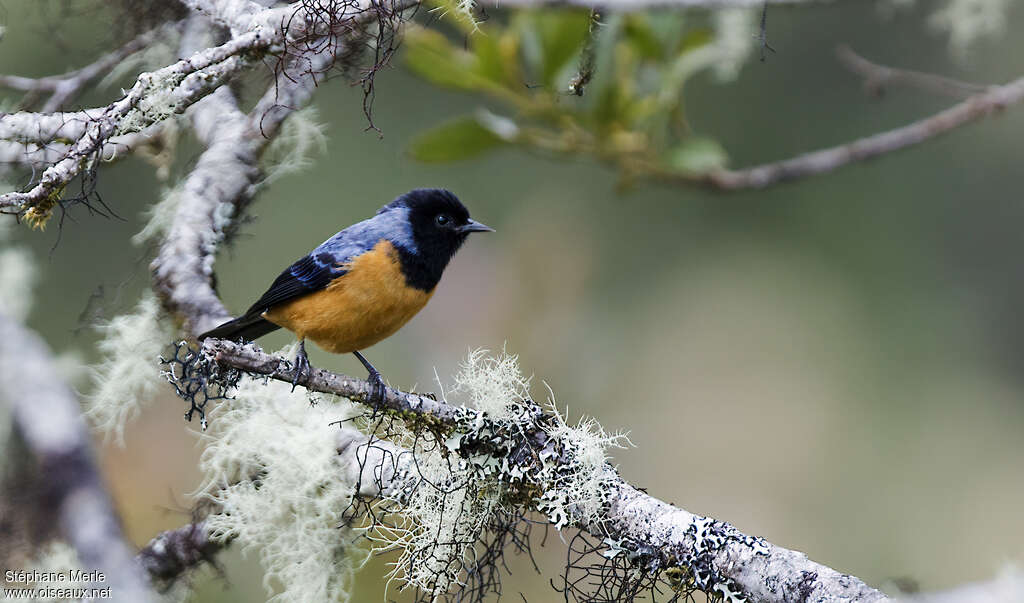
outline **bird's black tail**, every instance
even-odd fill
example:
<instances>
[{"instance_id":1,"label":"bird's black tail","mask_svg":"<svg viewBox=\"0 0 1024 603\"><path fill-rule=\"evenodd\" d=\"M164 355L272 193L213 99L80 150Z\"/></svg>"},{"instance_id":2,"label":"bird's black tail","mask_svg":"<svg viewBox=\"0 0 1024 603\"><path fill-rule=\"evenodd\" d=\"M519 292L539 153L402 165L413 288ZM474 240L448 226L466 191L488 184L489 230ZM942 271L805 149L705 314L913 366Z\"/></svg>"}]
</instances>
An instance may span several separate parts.
<instances>
[{"instance_id":1,"label":"bird's black tail","mask_svg":"<svg viewBox=\"0 0 1024 603\"><path fill-rule=\"evenodd\" d=\"M197 339L201 341L207 338L215 338L237 340L252 341L281 327L270 322L258 315L253 316L243 316L225 323L200 335Z\"/></svg>"}]
</instances>

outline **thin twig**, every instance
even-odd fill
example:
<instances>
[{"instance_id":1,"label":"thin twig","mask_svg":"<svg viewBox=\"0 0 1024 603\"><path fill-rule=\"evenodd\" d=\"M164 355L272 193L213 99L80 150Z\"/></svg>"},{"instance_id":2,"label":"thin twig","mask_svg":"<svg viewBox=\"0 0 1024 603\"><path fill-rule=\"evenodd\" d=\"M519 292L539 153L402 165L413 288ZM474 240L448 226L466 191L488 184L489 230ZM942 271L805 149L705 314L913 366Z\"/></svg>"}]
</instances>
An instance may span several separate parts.
<instances>
[{"instance_id":1,"label":"thin twig","mask_svg":"<svg viewBox=\"0 0 1024 603\"><path fill-rule=\"evenodd\" d=\"M995 86L956 105L934 115L899 128L876 134L837 146L808 153L789 159L738 170L721 170L694 176L663 172L656 175L667 180L700 181L714 188L727 191L763 188L783 182L832 171L849 164L869 159L916 145L967 124L999 112L1024 100L1024 77L1005 85Z\"/></svg>"},{"instance_id":2,"label":"thin twig","mask_svg":"<svg viewBox=\"0 0 1024 603\"><path fill-rule=\"evenodd\" d=\"M863 77L865 89L873 96L881 96L889 85L896 84L914 87L936 94L961 99L990 90L993 86L962 81L930 73L891 67L874 63L860 56L847 45L839 45L836 50L838 59L851 71Z\"/></svg>"},{"instance_id":3,"label":"thin twig","mask_svg":"<svg viewBox=\"0 0 1024 603\"><path fill-rule=\"evenodd\" d=\"M89 84L98 78L105 75L113 68L130 56L143 49L166 33L171 26L163 26L142 33L116 50L105 54L90 64L63 74L34 78L0 74L0 86L27 92L26 97L35 97L45 93L50 93L50 97L41 108L41 113L54 113L79 96Z\"/></svg>"}]
</instances>

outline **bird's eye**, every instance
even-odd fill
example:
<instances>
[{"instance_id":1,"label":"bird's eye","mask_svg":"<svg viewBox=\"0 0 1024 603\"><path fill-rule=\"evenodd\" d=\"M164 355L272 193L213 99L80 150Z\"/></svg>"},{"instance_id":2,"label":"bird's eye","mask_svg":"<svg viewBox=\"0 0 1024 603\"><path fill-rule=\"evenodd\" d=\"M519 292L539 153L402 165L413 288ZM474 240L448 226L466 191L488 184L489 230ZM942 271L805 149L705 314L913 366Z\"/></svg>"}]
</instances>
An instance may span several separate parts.
<instances>
[{"instance_id":1,"label":"bird's eye","mask_svg":"<svg viewBox=\"0 0 1024 603\"><path fill-rule=\"evenodd\" d=\"M440 214L436 216L435 220L438 226L446 226L450 223L451 219L448 215L444 214Z\"/></svg>"}]
</instances>

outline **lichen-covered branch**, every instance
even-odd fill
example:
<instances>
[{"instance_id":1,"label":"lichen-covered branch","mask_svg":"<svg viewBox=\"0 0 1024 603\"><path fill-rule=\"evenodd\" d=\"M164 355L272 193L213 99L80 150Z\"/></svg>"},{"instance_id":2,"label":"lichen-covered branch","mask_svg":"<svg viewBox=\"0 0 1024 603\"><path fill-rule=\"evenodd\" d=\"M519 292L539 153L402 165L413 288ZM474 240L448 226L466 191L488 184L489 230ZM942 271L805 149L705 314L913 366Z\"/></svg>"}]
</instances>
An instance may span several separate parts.
<instances>
[{"instance_id":1,"label":"lichen-covered branch","mask_svg":"<svg viewBox=\"0 0 1024 603\"><path fill-rule=\"evenodd\" d=\"M154 585L165 588L190 572L208 564L215 565L216 555L231 544L231 539L213 538L208 527L201 518L176 529L161 532L139 551L137 558L138 563ZM337 430L335 449L338 465L344 467L354 467L358 469L357 492L360 497L375 498L390 493L406 484L401 476L408 472L408 465L412 462L407 452L388 442L373 438L351 427L344 426Z\"/></svg>"},{"instance_id":2,"label":"lichen-covered branch","mask_svg":"<svg viewBox=\"0 0 1024 603\"><path fill-rule=\"evenodd\" d=\"M69 144L58 142L45 142L0 140L0 165L19 166L40 171L66 157L72 148ZM153 144L158 138L163 124L155 124L144 131L112 137L101 148L96 160L103 163L112 163L131 155L141 148Z\"/></svg>"},{"instance_id":3,"label":"lichen-covered branch","mask_svg":"<svg viewBox=\"0 0 1024 603\"><path fill-rule=\"evenodd\" d=\"M244 34L216 47L207 49L155 72L141 74L136 83L124 97L99 111L88 112L83 131L64 158L47 168L33 187L26 192L13 192L0 195L0 212L22 214L33 212L30 218L44 220L69 182L84 171L101 154L103 145L113 136L137 132L182 111L222 86L228 79L250 63L252 53L271 48L277 37L258 30ZM32 122L34 115L15 114L11 116L0 116L0 125L8 121L26 120Z\"/></svg>"},{"instance_id":4,"label":"lichen-covered branch","mask_svg":"<svg viewBox=\"0 0 1024 603\"><path fill-rule=\"evenodd\" d=\"M70 388L54 375L58 373L43 340L0 313L0 395L10 407L14 426L33 458L14 462L30 462L36 464L38 479L44 485L40 499L32 502L46 509L59 522L62 533L76 551L79 559L86 567L103 572L118 601L150 601L149 588L134 562L134 553L125 541L123 532L93 455L87 428L81 416L78 402Z\"/></svg>"},{"instance_id":5,"label":"lichen-covered branch","mask_svg":"<svg viewBox=\"0 0 1024 603\"><path fill-rule=\"evenodd\" d=\"M685 583L734 600L772 601L813 600L873 602L884 600L886 596L855 578L811 561L804 555L743 534L725 522L692 514L632 487L616 475L607 482L606 506L597 518L564 517L565 524L577 526L612 544L609 554L639 558L650 572L683 572ZM417 394L386 388L383 407L401 416L418 416L441 423L456 432L448 438L458 438L460 426L473 426L473 433L490 433L492 438L462 437L454 452L468 456L483 454L496 455L506 463L513 462L503 455L523 446L532 447L540 458L559 458L560 444L542 426L550 420L537 408L523 410L528 420L516 429L522 439L514 443L501 439L510 435L507 427L496 424L484 413ZM201 351L213 363L289 383L294 375L290 362L261 352L257 347L221 340L206 340ZM369 382L320 369L313 372L307 387L312 391L334 394L365 403L371 386ZM520 468L526 478L549 479L550 467L527 464ZM551 484L535 483L540 492Z\"/></svg>"},{"instance_id":6,"label":"lichen-covered branch","mask_svg":"<svg viewBox=\"0 0 1024 603\"><path fill-rule=\"evenodd\" d=\"M119 48L103 55L93 62L81 68L70 71L64 74L35 78L0 74L0 86L22 91L26 93L21 105L30 105L35 99L44 94L50 95L40 108L40 112L44 114L56 112L79 96L93 81L103 76L128 57L145 48L167 32L174 25L169 25L142 33Z\"/></svg>"}]
</instances>

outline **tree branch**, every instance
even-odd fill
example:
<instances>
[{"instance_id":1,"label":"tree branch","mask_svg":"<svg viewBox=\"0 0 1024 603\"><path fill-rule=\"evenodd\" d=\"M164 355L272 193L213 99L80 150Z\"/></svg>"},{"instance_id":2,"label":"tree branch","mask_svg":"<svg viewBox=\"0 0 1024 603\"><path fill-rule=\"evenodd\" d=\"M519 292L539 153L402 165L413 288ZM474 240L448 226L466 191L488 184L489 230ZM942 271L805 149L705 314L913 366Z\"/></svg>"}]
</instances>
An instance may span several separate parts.
<instances>
[{"instance_id":1,"label":"tree branch","mask_svg":"<svg viewBox=\"0 0 1024 603\"><path fill-rule=\"evenodd\" d=\"M100 110L98 115L86 122L84 130L65 158L46 169L35 186L27 192L17 192L0 195L0 213L23 213L38 206L40 212L47 213L65 186L94 160L106 142L115 135L137 132L172 115L180 113L190 106L219 88L229 78L250 63L252 54L271 49L277 37L259 29L234 38L219 47L210 48L155 72L141 74L136 83L123 98ZM37 119L36 114L0 115L0 126L6 121ZM152 103L148 108L144 102Z\"/></svg>"},{"instance_id":2,"label":"tree branch","mask_svg":"<svg viewBox=\"0 0 1024 603\"><path fill-rule=\"evenodd\" d=\"M889 84L900 84L919 88L932 93L959 99L963 99L975 94L985 93L992 86L960 81L931 73L895 68L877 64L863 58L846 45L839 45L836 50L837 56L842 64L851 71L863 77L866 91L873 96L881 96Z\"/></svg>"},{"instance_id":3,"label":"tree branch","mask_svg":"<svg viewBox=\"0 0 1024 603\"><path fill-rule=\"evenodd\" d=\"M22 142L0 140L0 165L15 165L38 170L42 170L66 157L72 148L69 144L54 142L45 143L28 141ZM164 123L151 125L146 131L112 137L102 147L96 160L103 163L112 163L133 153L141 147L151 144L152 139L159 134Z\"/></svg>"},{"instance_id":4,"label":"tree branch","mask_svg":"<svg viewBox=\"0 0 1024 603\"><path fill-rule=\"evenodd\" d=\"M0 86L18 90L28 93L22 103L26 104L43 93L50 93L50 96L41 108L41 113L51 113L57 111L75 99L94 80L104 75L127 58L144 48L166 33L169 27L164 26L144 32L118 49L102 56L89 65L63 74L37 78L32 78L0 74Z\"/></svg>"},{"instance_id":5,"label":"tree branch","mask_svg":"<svg viewBox=\"0 0 1024 603\"><path fill-rule=\"evenodd\" d=\"M848 164L865 160L913 146L967 124L997 113L1024 100L1024 77L1004 85L993 87L935 115L892 130L876 134L837 146L808 153L789 159L738 170L720 170L697 176L697 180L717 189L726 190L757 189L787 181L832 171ZM694 177L662 172L657 175L666 180L682 180L692 182Z\"/></svg>"},{"instance_id":6,"label":"tree branch","mask_svg":"<svg viewBox=\"0 0 1024 603\"><path fill-rule=\"evenodd\" d=\"M43 499L35 502L43 507L53 507L52 515L58 518L63 534L76 551L80 561L88 568L102 571L118 601L150 601L149 590L133 560L134 553L126 543L120 524L91 451L89 436L76 399L71 390L55 376L58 372L43 341L5 316L0 314L0 393L10 406L13 422L24 443L34 456L41 482L45 487Z\"/></svg>"},{"instance_id":7,"label":"tree branch","mask_svg":"<svg viewBox=\"0 0 1024 603\"><path fill-rule=\"evenodd\" d=\"M757 601L782 602L794 600L820 600L867 603L885 600L886 596L857 579L811 561L804 555L743 534L727 523L695 515L657 499L616 477L608 494L609 506L598 521L577 525L600 539L610 539L628 546L647 545L658 556L661 569L679 567L695 577L700 568L708 568L714 578L705 577L701 589L722 594L734 586ZM201 352L218 365L290 383L294 377L294 367L287 360L266 354L253 345L244 345L224 340L206 340ZM383 407L393 412L431 417L449 426L460 424L485 424L489 420L485 414L463 407L456 407L426 396L386 388ZM308 390L341 396L367 404L371 386L367 381L315 368L307 385ZM527 433L526 439L542 438L541 433Z\"/></svg>"}]
</instances>

